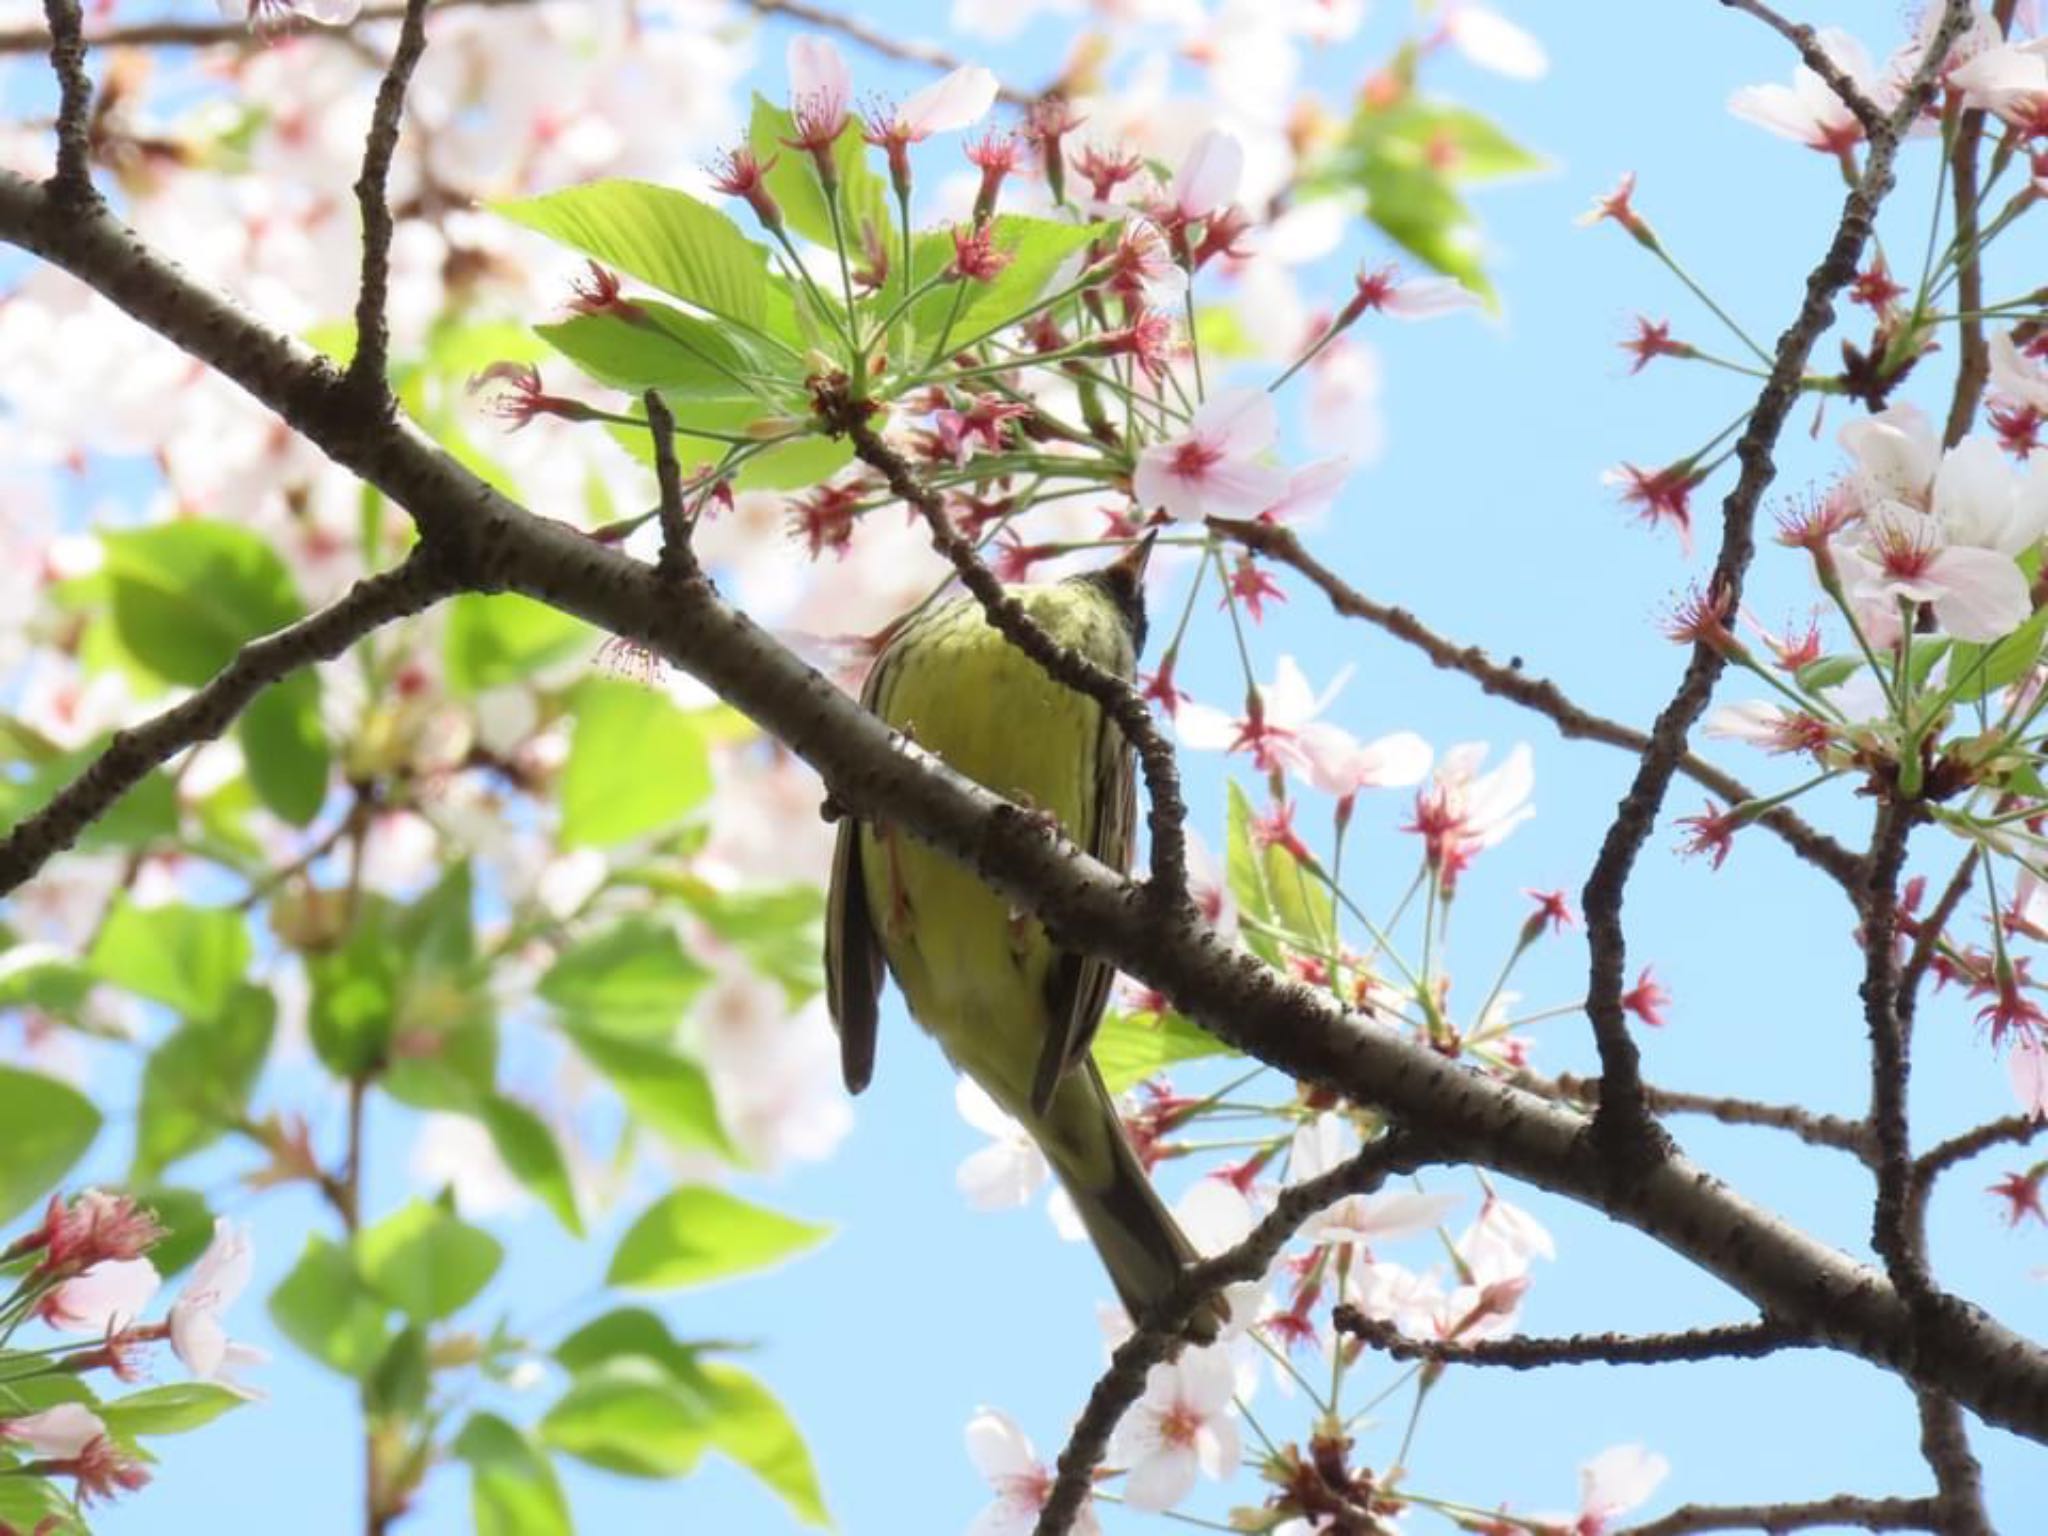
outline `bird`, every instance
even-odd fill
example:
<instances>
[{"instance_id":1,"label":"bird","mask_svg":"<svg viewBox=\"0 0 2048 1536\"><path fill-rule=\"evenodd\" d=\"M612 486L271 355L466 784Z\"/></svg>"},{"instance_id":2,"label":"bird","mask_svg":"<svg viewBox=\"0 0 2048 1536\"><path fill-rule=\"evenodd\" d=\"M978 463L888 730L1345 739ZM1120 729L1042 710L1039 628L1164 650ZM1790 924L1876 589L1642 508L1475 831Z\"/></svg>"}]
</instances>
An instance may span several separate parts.
<instances>
[{"instance_id":1,"label":"bird","mask_svg":"<svg viewBox=\"0 0 2048 1536\"><path fill-rule=\"evenodd\" d=\"M892 826L846 816L837 833L826 916L825 971L847 1090L858 1095L872 1076L885 965L915 1019L951 1060L1029 1133L1064 1186L1128 1313L1138 1322L1174 1290L1198 1255L1153 1188L1089 1050L1115 975L1109 961L1059 948L1036 919L1019 911L972 872ZM1056 681L990 623L979 599L965 596L934 604L901 624L882 649L865 683L861 702L893 729L958 772L1056 824L1095 858L1121 873L1129 864L1135 829L1134 751L1096 701ZM1153 542L1148 536L1112 564L1056 582L1006 588L1045 634L1118 678L1132 679L1146 630L1142 580ZM1196 1309L1183 1330L1199 1343L1216 1337L1222 1308L1213 1300Z\"/></svg>"}]
</instances>

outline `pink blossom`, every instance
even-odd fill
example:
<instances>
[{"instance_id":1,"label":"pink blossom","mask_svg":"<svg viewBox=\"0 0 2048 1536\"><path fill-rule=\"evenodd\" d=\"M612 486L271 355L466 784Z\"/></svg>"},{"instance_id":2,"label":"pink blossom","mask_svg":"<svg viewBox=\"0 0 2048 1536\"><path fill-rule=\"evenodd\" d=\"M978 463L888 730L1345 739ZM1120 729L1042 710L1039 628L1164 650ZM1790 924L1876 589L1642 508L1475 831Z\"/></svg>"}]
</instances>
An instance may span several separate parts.
<instances>
[{"instance_id":1,"label":"pink blossom","mask_svg":"<svg viewBox=\"0 0 2048 1536\"><path fill-rule=\"evenodd\" d=\"M51 1408L20 1417L0 1420L0 1440L16 1443L35 1456L66 1460L78 1458L92 1442L106 1435L103 1420L79 1403L61 1403Z\"/></svg>"},{"instance_id":2,"label":"pink blossom","mask_svg":"<svg viewBox=\"0 0 2048 1536\"><path fill-rule=\"evenodd\" d=\"M156 1269L147 1258L102 1262L58 1286L39 1301L37 1310L47 1324L61 1331L101 1335L120 1330L137 1319L153 1298L161 1282Z\"/></svg>"},{"instance_id":3,"label":"pink blossom","mask_svg":"<svg viewBox=\"0 0 2048 1536\"><path fill-rule=\"evenodd\" d=\"M1002 1412L984 1407L970 1420L966 1432L968 1454L977 1471L990 1485L996 1497L970 1525L968 1536L1029 1536L1051 1490L1052 1474L1020 1427ZM1078 1536L1100 1536L1100 1528L1092 1507L1085 1504L1070 1529Z\"/></svg>"},{"instance_id":4,"label":"pink blossom","mask_svg":"<svg viewBox=\"0 0 2048 1536\"><path fill-rule=\"evenodd\" d=\"M999 81L991 71L978 65L965 65L911 95L890 117L889 131L909 142L919 142L933 134L956 131L972 125L986 115L997 95Z\"/></svg>"},{"instance_id":5,"label":"pink blossom","mask_svg":"<svg viewBox=\"0 0 2048 1536\"><path fill-rule=\"evenodd\" d=\"M1857 117L1821 77L1802 63L1795 69L1792 85L1770 84L1744 87L1731 94L1727 108L1733 115L1783 137L1830 154L1844 155L1863 139L1863 129ZM1817 33L1818 46L1869 99L1877 94L1877 75L1870 56L1858 40L1840 29L1826 28Z\"/></svg>"},{"instance_id":6,"label":"pink blossom","mask_svg":"<svg viewBox=\"0 0 2048 1536\"><path fill-rule=\"evenodd\" d=\"M1173 209L1184 221L1204 218L1230 203L1237 195L1244 164L1244 146L1235 136L1223 130L1210 129L1198 138L1177 170L1169 194Z\"/></svg>"},{"instance_id":7,"label":"pink blossom","mask_svg":"<svg viewBox=\"0 0 2048 1536\"><path fill-rule=\"evenodd\" d=\"M1492 7L1465 0L1455 0L1444 21L1444 31L1453 45L1474 65L1514 80L1531 81L1542 78L1548 71L1549 61L1541 42Z\"/></svg>"},{"instance_id":8,"label":"pink blossom","mask_svg":"<svg viewBox=\"0 0 2048 1536\"><path fill-rule=\"evenodd\" d=\"M2037 1119L2048 1120L2048 1047L2029 1034L2017 1035L2005 1059L2008 1077L2022 1111Z\"/></svg>"},{"instance_id":9,"label":"pink blossom","mask_svg":"<svg viewBox=\"0 0 2048 1536\"><path fill-rule=\"evenodd\" d=\"M851 72L832 41L816 34L800 34L789 40L786 56L795 137L790 146L804 149L816 156L833 146L849 119L852 90Z\"/></svg>"},{"instance_id":10,"label":"pink blossom","mask_svg":"<svg viewBox=\"0 0 2048 1536\"><path fill-rule=\"evenodd\" d=\"M1580 1468L1580 1509L1572 1536L1604 1536L1615 1518L1641 1505L1653 1494L1669 1472L1669 1460L1638 1445L1622 1445L1605 1450Z\"/></svg>"},{"instance_id":11,"label":"pink blossom","mask_svg":"<svg viewBox=\"0 0 2048 1536\"><path fill-rule=\"evenodd\" d=\"M1236 1375L1227 1352L1214 1347L1188 1351L1178 1360L1152 1366L1144 1394L1119 1423L1112 1442L1111 1455L1128 1469L1123 1493L1129 1508L1154 1512L1169 1509L1189 1495L1200 1474L1220 1480L1235 1474L1240 1458L1239 1436L1231 1411Z\"/></svg>"},{"instance_id":12,"label":"pink blossom","mask_svg":"<svg viewBox=\"0 0 2048 1536\"><path fill-rule=\"evenodd\" d=\"M242 1390L227 1373L229 1366L262 1364L268 1358L262 1351L230 1340L220 1315L245 1290L253 1271L253 1255L247 1227L223 1217L216 1220L213 1240L197 1262L170 1311L168 1321L172 1350L197 1378Z\"/></svg>"},{"instance_id":13,"label":"pink blossom","mask_svg":"<svg viewBox=\"0 0 2048 1536\"><path fill-rule=\"evenodd\" d=\"M1279 425L1271 397L1263 391L1233 390L1217 394L1196 409L1185 434L1142 450L1133 476L1133 492L1144 509L1163 508L1178 522L1199 522L1208 517L1253 517L1280 500L1289 488L1284 471L1257 461L1273 443Z\"/></svg>"},{"instance_id":14,"label":"pink blossom","mask_svg":"<svg viewBox=\"0 0 2048 1536\"><path fill-rule=\"evenodd\" d=\"M1950 72L1949 83L1963 93L1964 105L1989 111L2024 136L2048 135L2048 38L2038 38L2022 43L2001 43L1983 50Z\"/></svg>"},{"instance_id":15,"label":"pink blossom","mask_svg":"<svg viewBox=\"0 0 2048 1536\"><path fill-rule=\"evenodd\" d=\"M955 1174L956 1186L976 1210L987 1211L1018 1207L1028 1203L1051 1175L1046 1158L1024 1127L1006 1112L973 1080L963 1075L956 1083L956 1106L961 1116L972 1127L991 1139L961 1163Z\"/></svg>"}]
</instances>

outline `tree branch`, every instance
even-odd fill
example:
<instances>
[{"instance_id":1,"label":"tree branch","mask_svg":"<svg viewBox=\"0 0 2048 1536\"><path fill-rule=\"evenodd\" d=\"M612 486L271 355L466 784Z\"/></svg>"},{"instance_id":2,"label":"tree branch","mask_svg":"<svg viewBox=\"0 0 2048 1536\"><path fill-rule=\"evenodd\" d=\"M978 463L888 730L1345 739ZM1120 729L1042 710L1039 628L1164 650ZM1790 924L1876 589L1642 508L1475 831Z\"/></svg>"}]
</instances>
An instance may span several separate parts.
<instances>
[{"instance_id":1,"label":"tree branch","mask_svg":"<svg viewBox=\"0 0 2048 1536\"><path fill-rule=\"evenodd\" d=\"M425 553L417 552L398 567L361 580L338 601L288 627L246 645L207 685L142 724L117 731L98 757L44 806L11 828L0 842L0 894L14 890L153 771L185 748L219 736L265 687L316 661L333 659L373 629L418 612L458 589Z\"/></svg>"},{"instance_id":2,"label":"tree branch","mask_svg":"<svg viewBox=\"0 0 2048 1536\"><path fill-rule=\"evenodd\" d=\"M892 493L919 511L928 526L933 546L950 561L963 585L981 604L991 625L1040 666L1049 677L1096 701L1105 716L1114 721L1138 756L1147 791L1151 878L1148 892L1164 912L1174 911L1187 903L1185 806L1174 752L1145 701L1130 684L1048 636L978 557L971 543L954 530L941 496L919 479L910 464L873 431L861 402L852 402L838 423L850 437L861 460L882 473Z\"/></svg>"},{"instance_id":3,"label":"tree branch","mask_svg":"<svg viewBox=\"0 0 2048 1536\"><path fill-rule=\"evenodd\" d=\"M1865 1161L1874 1155L1874 1142L1866 1123L1797 1106L1676 1090L1645 1084L1645 1095L1652 1112L1660 1115L1678 1113L1703 1115L1723 1124L1779 1129L1811 1145L1847 1152ZM1515 1084L1563 1101L1597 1105L1601 1080L1566 1073L1551 1081L1525 1070L1514 1077Z\"/></svg>"},{"instance_id":4,"label":"tree branch","mask_svg":"<svg viewBox=\"0 0 2048 1536\"><path fill-rule=\"evenodd\" d=\"M1500 1367L1522 1371L1571 1364L1657 1364L1729 1358L1757 1358L1784 1350L1820 1347L1808 1333L1767 1321L1647 1335L1584 1334L1561 1337L1515 1337L1467 1342L1417 1339L1403 1333L1391 1322L1370 1317L1348 1302L1333 1309L1334 1326L1399 1360Z\"/></svg>"},{"instance_id":5,"label":"tree branch","mask_svg":"<svg viewBox=\"0 0 2048 1536\"><path fill-rule=\"evenodd\" d=\"M1284 1189L1274 1208L1238 1246L1190 1268L1176 1292L1148 1318L1136 1319L1136 1331L1113 1352L1110 1366L1096 1384L1059 1458L1056 1476L1033 1529L1033 1536L1066 1536L1087 1500L1095 1468L1100 1464L1118 1421L1142 1392L1151 1367L1175 1356L1185 1343L1184 1324L1202 1302L1228 1285L1262 1278L1303 1222L1340 1199L1376 1190L1391 1175L1412 1172L1432 1159L1413 1137L1395 1129L1331 1171Z\"/></svg>"},{"instance_id":6,"label":"tree branch","mask_svg":"<svg viewBox=\"0 0 2048 1536\"><path fill-rule=\"evenodd\" d=\"M49 30L45 38L60 97L55 131L57 139L55 169L49 185L53 196L69 206L91 206L99 197L91 180L89 164L93 86L85 67L85 44L82 34L82 16L78 0L43 0Z\"/></svg>"},{"instance_id":7,"label":"tree branch","mask_svg":"<svg viewBox=\"0 0 2048 1536\"><path fill-rule=\"evenodd\" d=\"M1851 1526L1868 1531L1939 1530L1934 1500L1923 1498L1870 1498L1844 1494L1812 1502L1739 1505L1685 1505L1659 1519L1618 1530L1613 1536L1692 1536L1696 1533L1754 1529L1774 1534L1823 1527Z\"/></svg>"},{"instance_id":8,"label":"tree branch","mask_svg":"<svg viewBox=\"0 0 2048 1536\"><path fill-rule=\"evenodd\" d=\"M397 46L382 78L373 109L360 174L354 188L362 224L361 276L355 314L355 350L347 371L348 384L383 410L392 408L388 385L388 292L393 219L386 193L389 172L399 138L410 77L425 49L425 16L430 0L406 0Z\"/></svg>"},{"instance_id":9,"label":"tree branch","mask_svg":"<svg viewBox=\"0 0 2048 1536\"><path fill-rule=\"evenodd\" d=\"M657 512L662 538L658 569L673 580L697 570L692 545L692 529L685 507L683 479L675 448L675 418L657 389L648 389L641 395L652 441L659 500Z\"/></svg>"},{"instance_id":10,"label":"tree branch","mask_svg":"<svg viewBox=\"0 0 2048 1536\"><path fill-rule=\"evenodd\" d=\"M368 419L320 356L187 278L104 209L74 217L27 179L0 172L0 236L84 279L139 321L236 382L338 462L408 510L454 578L477 590L518 590L642 645L688 672L813 766L849 813L895 823L1045 922L1056 943L1103 957L1173 999L1220 1038L1306 1083L1429 1128L1433 1149L1581 1202L1643 1232L1731 1286L1755 1307L1882 1369L1943 1388L1988 1421L2048 1442L2048 1351L1971 1309L1943 1310L1914 1346L1914 1320L1886 1278L1747 1200L1680 1156L1620 1183L1583 1136L1584 1117L1472 1072L1353 1014L1328 995L1279 974L1191 917L1163 922L1136 899L1133 883L1043 833L1000 799L934 760L905 754L877 719L727 604L703 579L676 582L561 523L530 514L442 452L407 419Z\"/></svg>"},{"instance_id":11,"label":"tree branch","mask_svg":"<svg viewBox=\"0 0 2048 1536\"><path fill-rule=\"evenodd\" d=\"M1935 1145L1920 1156L1914 1167L1915 1185L1923 1201L1936 1179L1957 1165L2001 1144L2026 1145L2048 1130L2048 1121L2028 1114L2016 1114L1988 1122Z\"/></svg>"},{"instance_id":12,"label":"tree branch","mask_svg":"<svg viewBox=\"0 0 2048 1536\"><path fill-rule=\"evenodd\" d=\"M1650 745L1605 837L1582 897L1590 951L1586 1008L1601 1058L1603 1091L1594 1123L1595 1140L1624 1154L1622 1170L1668 1154L1668 1143L1651 1118L1642 1090L1640 1056L1621 1003L1625 983L1626 945L1622 906L1634 861L1649 836L1695 722L1705 710L1726 662L1719 648L1699 641L1681 683L1652 728ZM1742 470L1723 503L1721 543L1707 591L1732 612L1738 605L1754 550L1754 523L1763 495L1776 476L1775 446L1799 393L1807 359L1834 316L1834 298L1853 278L1880 207L1894 184L1894 159L1904 131L1928 98L1939 62L1970 13L1970 0L1948 0L1943 18L1896 111L1872 130L1863 173L1848 193L1828 250L1809 275L1800 312L1778 342L1770 372L1734 451Z\"/></svg>"},{"instance_id":13,"label":"tree branch","mask_svg":"<svg viewBox=\"0 0 2048 1536\"><path fill-rule=\"evenodd\" d=\"M1875 1143L1876 1198L1874 1203L1872 1241L1896 1287L1915 1305L1925 1301L1931 1285L1912 1213L1913 1174L1907 1101L1911 1070L1910 1051L1900 1015L1897 943L1898 883L1918 809L1887 797L1879 805L1870 855L1870 879L1861 900L1861 940L1865 953L1865 974L1859 988L1870 1045L1870 1124Z\"/></svg>"},{"instance_id":14,"label":"tree branch","mask_svg":"<svg viewBox=\"0 0 2048 1536\"><path fill-rule=\"evenodd\" d=\"M1466 675L1487 694L1503 698L1546 717L1565 738L1592 740L1641 756L1652 742L1646 733L1578 706L1552 681L1525 673L1517 663L1496 663L1479 646L1459 646L1428 627L1405 609L1376 602L1323 565L1287 526L1253 520L1210 519L1208 527L1248 549L1295 570L1321 590L1335 612L1367 622L1422 652L1437 667ZM1778 834L1794 852L1846 888L1854 888L1862 879L1859 857L1782 805L1759 816L1756 823ZM1687 751L1678 762L1679 771L1733 805L1755 798L1755 792L1717 767Z\"/></svg>"}]
</instances>

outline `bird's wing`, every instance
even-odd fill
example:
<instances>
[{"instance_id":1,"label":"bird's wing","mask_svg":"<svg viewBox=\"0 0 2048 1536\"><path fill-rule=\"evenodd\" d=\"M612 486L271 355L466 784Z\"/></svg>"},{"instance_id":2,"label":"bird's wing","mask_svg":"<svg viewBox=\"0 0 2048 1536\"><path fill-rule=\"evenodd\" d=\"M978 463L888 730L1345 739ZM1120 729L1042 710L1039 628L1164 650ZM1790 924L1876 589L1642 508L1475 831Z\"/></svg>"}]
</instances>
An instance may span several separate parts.
<instances>
[{"instance_id":1,"label":"bird's wing","mask_svg":"<svg viewBox=\"0 0 2048 1536\"><path fill-rule=\"evenodd\" d=\"M883 951L869 911L860 847L860 822L849 813L840 820L831 869L825 936L825 967L829 1011L840 1038L843 1080L849 1093L861 1093L872 1077L876 1052L880 996L884 973ZM862 692L862 706L875 710L889 663L887 652L873 666Z\"/></svg>"},{"instance_id":2,"label":"bird's wing","mask_svg":"<svg viewBox=\"0 0 2048 1536\"><path fill-rule=\"evenodd\" d=\"M1048 1031L1035 1072L1030 1103L1035 1114L1045 1115L1062 1076L1087 1054L1107 1001L1116 967L1101 958L1061 952L1047 978ZM1115 723L1103 717L1098 725L1095 773L1095 820L1088 852L1119 874L1128 868L1135 835L1135 767L1133 753Z\"/></svg>"}]
</instances>

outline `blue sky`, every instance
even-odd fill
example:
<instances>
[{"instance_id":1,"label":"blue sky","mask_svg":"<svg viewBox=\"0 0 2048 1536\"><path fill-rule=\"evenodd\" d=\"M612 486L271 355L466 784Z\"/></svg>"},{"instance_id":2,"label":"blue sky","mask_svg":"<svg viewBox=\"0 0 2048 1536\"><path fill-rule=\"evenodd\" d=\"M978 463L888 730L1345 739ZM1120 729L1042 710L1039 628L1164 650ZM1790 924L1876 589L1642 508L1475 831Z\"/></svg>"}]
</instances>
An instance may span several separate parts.
<instances>
[{"instance_id":1,"label":"blue sky","mask_svg":"<svg viewBox=\"0 0 2048 1536\"><path fill-rule=\"evenodd\" d=\"M1374 332L1386 366L1387 453L1358 475L1317 542L1329 562L1455 637L1522 660L1601 713L1647 722L1682 664L1654 627L1661 606L1706 564L1632 525L1597 478L1621 458L1661 464L1709 437L1747 404L1745 381L1661 363L1632 380L1616 347L1636 311L1672 318L1677 334L1726 351L1705 313L1623 237L1573 220L1626 169L1641 173L1638 206L1723 303L1766 339L1786 324L1841 201L1832 165L1727 116L1731 88L1790 75L1786 45L1711 1L1522 0L1511 12L1550 48L1550 78L1516 85L1447 63L1434 85L1486 108L1553 168L1481 199L1505 314ZM950 1072L899 1013L889 1016L877 1079L838 1158L757 1190L791 1212L839 1226L830 1244L779 1273L679 1298L664 1309L681 1334L760 1338L748 1365L776 1388L808 1435L843 1530L961 1530L984 1495L961 1450L961 1427L978 1404L1002 1406L1050 1453L1102 1364L1094 1305L1108 1292L1087 1250L1059 1243L1039 1210L983 1217L965 1210L952 1171L979 1140L953 1113ZM1910 1397L1886 1377L1830 1356L1670 1371L1581 1370L1492 1379L1454 1374L1435 1395L1410 1459L1417 1486L1525 1510L1571 1508L1576 1465L1609 1444L1642 1440L1675 1463L1656 1508L1679 1502L1923 1491ZM1654 963L1676 997L1669 1027L1644 1042L1656 1082L1860 1111L1866 1081L1848 911L1773 842L1748 835L1719 873L1672 857L1669 825L1657 832L1631 890L1631 957ZM1537 818L1478 866L1456 919L1471 975L1489 972L1532 887L1578 888L1631 762L1606 748L1568 743L1360 627L1339 625L1293 583L1261 641L1261 672L1290 650L1320 683L1344 660L1358 669L1331 717L1361 735L1414 728L1435 742L1529 740L1537 750ZM297 1536L338 1536L358 1529L359 1454L350 1391L272 1338L259 1301L320 1213L289 1193L263 1205L261 1269L240 1321L276 1353L269 1404L173 1445L154 1487L99 1521L109 1535L293 1527ZM1524 1317L1530 1330L1657 1329L1744 1317L1739 1301L1646 1241L1556 1202L1517 1192L1557 1233L1562 1257L1542 1271ZM2042 1332L2048 1297L2027 1272L2048 1259L2040 1233L2007 1234L1981 1188L2006 1166L1994 1157L1966 1168L1935 1204L1933 1251L1963 1291L2029 1334ZM1867 1180L1769 1136L1684 1123L1687 1148L1746 1191L1846 1249L1862 1251ZM783 1512L744 1475L714 1464L684 1483L636 1485L577 1471L568 1480L583 1530L780 1532ZM2004 1077L1977 1039L1970 1006L1947 996L1924 1015L1914 1109L1930 1138L2008 1109ZM557 1332L590 1311L608 1242L568 1248L537 1215L507 1232L514 1253L494 1294L515 1322ZM1347 860L1375 891L1405 882L1413 856L1392 800L1365 803ZM1981 1431L1997 1525L2016 1530L2044 1475L2041 1451ZM1803 409L1785 443L1780 491L1818 484L1832 471L1834 411L1811 440ZM1575 940L1543 951L1520 980L1535 1005L1570 999L1582 986L1583 952ZM1767 549L1751 597L1767 620L1805 613L1805 572ZM443 1471L404 1530L426 1536L468 1531L466 1478ZM1918 253L1931 155L1913 157L1889 227L1897 250ZM1028 85L1059 52L1061 21L1047 18L992 62ZM1548 1070L1587 1066L1584 1025L1568 1017L1543 1026L1537 1061ZM1222 637L1192 655L1183 679L1220 703L1237 695ZM1825 15L1887 48L1899 27L1895 3L1840 3ZM1361 46L1327 50L1313 68L1325 84L1357 76L1396 12L1389 2ZM1205 828L1221 824L1220 764L1194 760L1191 793ZM373 1208L397 1203L406 1176L396 1142L369 1179ZM1811 808L1814 819L1860 837L1867 811L1845 795ZM1391 1459L1406 1399L1393 1400L1389 1425L1361 1436L1361 1462ZM1782 787L1781 767L1722 745L1719 757L1759 787ZM1266 1394L1256 1405L1277 1434L1299 1435L1304 1419ZM885 30L927 13L905 0L864 9ZM861 61L861 83L888 90L921 78ZM761 55L779 61L782 30L770 27ZM1697 811L1697 794L1679 789L1673 812Z\"/></svg>"}]
</instances>

